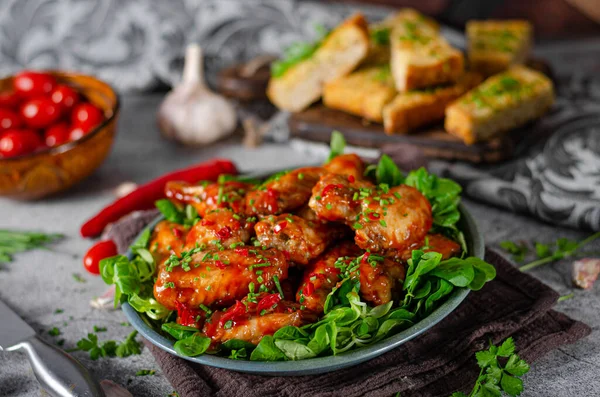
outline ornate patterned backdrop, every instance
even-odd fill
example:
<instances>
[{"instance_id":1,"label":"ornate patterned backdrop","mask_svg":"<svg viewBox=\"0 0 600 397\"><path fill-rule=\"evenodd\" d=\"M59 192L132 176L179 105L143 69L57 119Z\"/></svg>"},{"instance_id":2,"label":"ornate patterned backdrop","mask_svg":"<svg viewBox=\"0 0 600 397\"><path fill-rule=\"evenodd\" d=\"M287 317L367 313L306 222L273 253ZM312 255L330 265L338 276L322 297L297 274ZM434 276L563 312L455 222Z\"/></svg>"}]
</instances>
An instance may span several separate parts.
<instances>
[{"instance_id":1,"label":"ornate patterned backdrop","mask_svg":"<svg viewBox=\"0 0 600 397\"><path fill-rule=\"evenodd\" d=\"M343 5L332 5L290 0L0 0L0 75L9 74L24 67L72 69L94 74L111 83L121 91L150 90L170 85L177 81L181 68L181 56L186 43L199 40L205 50L209 75L225 65L266 52L277 53L294 41L316 36L315 24L333 26L356 8ZM561 77L558 89L559 98L552 114L532 127L555 130L554 136L545 143L523 151L529 154L499 167L475 167L464 164L431 163L433 169L461 181L467 194L474 198L517 211L529 213L549 222L600 231L600 80L596 77L600 68L600 44L597 40L538 47L538 54L550 59ZM361 7L372 20L384 17L389 11L383 8ZM445 28L443 33L456 45L462 45L461 34Z\"/></svg>"}]
</instances>

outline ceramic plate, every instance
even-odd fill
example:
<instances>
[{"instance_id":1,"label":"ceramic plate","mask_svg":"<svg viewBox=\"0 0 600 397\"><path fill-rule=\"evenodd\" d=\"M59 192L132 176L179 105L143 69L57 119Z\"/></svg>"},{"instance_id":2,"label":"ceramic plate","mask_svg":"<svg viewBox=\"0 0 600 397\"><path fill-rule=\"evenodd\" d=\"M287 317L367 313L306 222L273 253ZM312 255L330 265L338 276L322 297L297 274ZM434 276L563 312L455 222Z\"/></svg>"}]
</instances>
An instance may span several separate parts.
<instances>
[{"instance_id":1,"label":"ceramic plate","mask_svg":"<svg viewBox=\"0 0 600 397\"><path fill-rule=\"evenodd\" d=\"M466 297L470 291L465 288L457 288L444 303L427 317L411 327L372 345L364 347L335 356L320 357L296 361L270 362L265 362L234 360L207 354L196 357L180 357L195 363L242 372L265 375L291 376L321 374L356 365L385 353L422 334L453 312ZM172 354L177 355L173 347L174 341L157 332L145 319L126 302L122 308L131 324L148 340L158 347ZM473 219L460 203L461 220L458 226L464 233L470 255L484 259L484 242ZM147 227L152 229L163 217L159 217Z\"/></svg>"}]
</instances>

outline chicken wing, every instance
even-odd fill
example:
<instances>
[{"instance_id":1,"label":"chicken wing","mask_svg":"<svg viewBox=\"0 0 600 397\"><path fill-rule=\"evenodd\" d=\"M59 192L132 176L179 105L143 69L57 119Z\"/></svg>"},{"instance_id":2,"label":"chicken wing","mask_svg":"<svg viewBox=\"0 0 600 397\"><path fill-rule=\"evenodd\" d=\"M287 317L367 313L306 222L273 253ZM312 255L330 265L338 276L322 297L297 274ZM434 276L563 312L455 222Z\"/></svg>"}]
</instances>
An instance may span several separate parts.
<instances>
[{"instance_id":1,"label":"chicken wing","mask_svg":"<svg viewBox=\"0 0 600 397\"><path fill-rule=\"evenodd\" d=\"M427 199L415 188L405 185L399 185L386 191L378 189L362 200L361 205L362 211L358 219L352 226L356 233L355 242L359 247L376 252L382 252L392 249L402 250L422 241L431 227L433 222L431 205Z\"/></svg>"},{"instance_id":2,"label":"chicken wing","mask_svg":"<svg viewBox=\"0 0 600 397\"><path fill-rule=\"evenodd\" d=\"M209 212L205 215L203 219L191 227L186 239L186 249L191 249L197 246L222 246L228 248L239 244L243 245L252 238L254 222L248 222L245 216L236 214L230 210L226 209L216 209Z\"/></svg>"},{"instance_id":3,"label":"chicken wing","mask_svg":"<svg viewBox=\"0 0 600 397\"><path fill-rule=\"evenodd\" d=\"M277 249L285 253L290 260L298 264L306 265L311 259L315 258L321 254L329 244L343 237L349 231L345 226L328 223L324 223L317 221L308 221L298 216L290 214L284 214L277 216L269 216L258 222L255 227L256 236L261 245Z\"/></svg>"},{"instance_id":4,"label":"chicken wing","mask_svg":"<svg viewBox=\"0 0 600 397\"><path fill-rule=\"evenodd\" d=\"M363 252L352 242L346 241L333 247L328 250L318 258L309 263L304 272L302 280L296 295L296 299L309 310L318 313L323 313L323 306L328 295L339 281L340 269L334 265L339 258L344 258L350 261Z\"/></svg>"},{"instance_id":5,"label":"chicken wing","mask_svg":"<svg viewBox=\"0 0 600 397\"><path fill-rule=\"evenodd\" d=\"M206 323L204 327L204 333L212 339L214 343L221 343L233 339L242 340L257 345L265 335L272 335L279 329L285 326L300 326L317 320L316 314L301 309L298 303L281 300L279 294L262 294L251 300L245 299L224 311L217 311L211 316L210 323Z\"/></svg>"},{"instance_id":6,"label":"chicken wing","mask_svg":"<svg viewBox=\"0 0 600 397\"><path fill-rule=\"evenodd\" d=\"M178 302L196 309L200 304L209 305L213 304L222 305L227 304L244 297L252 288L252 283L257 291L264 290L272 290L276 284L274 280L276 275L279 280L287 278L288 265L283 253L275 249L257 250L247 247L239 247L232 250L202 252L198 249L182 253L183 257L171 257L159 266L158 276L154 289L154 295L157 301L170 310L175 310Z\"/></svg>"},{"instance_id":7,"label":"chicken wing","mask_svg":"<svg viewBox=\"0 0 600 397\"><path fill-rule=\"evenodd\" d=\"M397 253L392 253L392 256L396 257L405 262L412 257L412 249L418 249L427 252L437 252L442 254L442 260L448 259L459 254L461 251L461 247L458 243L443 235L439 234L427 234L421 243L413 245L413 247L406 249Z\"/></svg>"},{"instance_id":8,"label":"chicken wing","mask_svg":"<svg viewBox=\"0 0 600 397\"><path fill-rule=\"evenodd\" d=\"M166 197L172 200L179 203L192 205L202 218L211 210L219 208L228 208L237 213L243 212L244 208L244 195L253 185L249 183L238 181L206 182L199 184L191 184L184 182L172 181L166 183L165 190Z\"/></svg>"},{"instance_id":9,"label":"chicken wing","mask_svg":"<svg viewBox=\"0 0 600 397\"><path fill-rule=\"evenodd\" d=\"M246 209L246 213L250 215L275 215L289 212L301 207L307 203L311 195L311 190L325 171L322 167L307 167L294 170L275 177L247 194L245 199Z\"/></svg>"},{"instance_id":10,"label":"chicken wing","mask_svg":"<svg viewBox=\"0 0 600 397\"><path fill-rule=\"evenodd\" d=\"M355 154L346 154L337 156L324 166L324 167L328 172L336 174L350 176L355 179L363 179L365 170L365 164L359 156Z\"/></svg>"},{"instance_id":11,"label":"chicken wing","mask_svg":"<svg viewBox=\"0 0 600 397\"><path fill-rule=\"evenodd\" d=\"M382 261L368 261L368 253L366 253L361 262L359 268L360 292L363 299L376 305L385 304L395 298L399 291L398 287L405 278L405 268L402 263L386 258L381 257Z\"/></svg>"},{"instance_id":12,"label":"chicken wing","mask_svg":"<svg viewBox=\"0 0 600 397\"><path fill-rule=\"evenodd\" d=\"M351 182L338 175L328 174L323 176L314 188L309 204L319 217L332 221L341 221L352 227L356 231L355 242L359 247L374 252L383 252L394 249L403 250L423 241L426 234L432 226L432 212L430 203L419 191L412 187L402 185L391 188L383 186L374 187L369 182L361 181Z\"/></svg>"},{"instance_id":13,"label":"chicken wing","mask_svg":"<svg viewBox=\"0 0 600 397\"><path fill-rule=\"evenodd\" d=\"M188 230L186 226L176 223L164 220L155 225L149 245L150 252L154 255L157 262L160 262L172 254L180 255L185 243Z\"/></svg>"},{"instance_id":14,"label":"chicken wing","mask_svg":"<svg viewBox=\"0 0 600 397\"><path fill-rule=\"evenodd\" d=\"M354 182L350 181L347 176L331 173L327 173L321 177L312 190L312 196L310 197L309 206L315 212L319 218L329 221L346 223L353 222L355 218L361 211L360 190L370 191L374 188L373 184L367 181L354 180Z\"/></svg>"}]
</instances>

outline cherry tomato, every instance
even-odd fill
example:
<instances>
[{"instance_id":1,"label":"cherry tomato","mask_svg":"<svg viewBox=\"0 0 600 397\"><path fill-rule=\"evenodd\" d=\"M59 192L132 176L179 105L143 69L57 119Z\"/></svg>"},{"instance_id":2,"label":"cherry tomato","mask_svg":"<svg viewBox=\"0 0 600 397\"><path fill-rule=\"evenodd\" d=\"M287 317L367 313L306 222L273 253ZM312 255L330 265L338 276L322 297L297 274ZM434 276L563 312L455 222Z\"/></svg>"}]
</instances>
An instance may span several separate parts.
<instances>
[{"instance_id":1,"label":"cherry tomato","mask_svg":"<svg viewBox=\"0 0 600 397\"><path fill-rule=\"evenodd\" d=\"M104 118L102 111L97 107L90 103L82 103L75 106L71 115L72 123L75 126L81 127L82 130L87 133L94 127L101 123Z\"/></svg>"},{"instance_id":2,"label":"cherry tomato","mask_svg":"<svg viewBox=\"0 0 600 397\"><path fill-rule=\"evenodd\" d=\"M79 96L77 92L72 88L66 85L57 85L51 93L50 96L51 100L61 108L61 110L64 114L72 108L79 100Z\"/></svg>"},{"instance_id":3,"label":"cherry tomato","mask_svg":"<svg viewBox=\"0 0 600 397\"><path fill-rule=\"evenodd\" d=\"M0 155L6 157L13 157L29 153L34 151L43 144L38 134L32 130L10 130L3 133L0 139Z\"/></svg>"},{"instance_id":4,"label":"cherry tomato","mask_svg":"<svg viewBox=\"0 0 600 397\"><path fill-rule=\"evenodd\" d=\"M68 132L68 141L75 141L79 139L85 135L87 133L81 127L77 126L71 126Z\"/></svg>"},{"instance_id":5,"label":"cherry tomato","mask_svg":"<svg viewBox=\"0 0 600 397\"><path fill-rule=\"evenodd\" d=\"M48 98L37 98L27 101L22 105L20 113L23 120L27 126L34 128L44 128L55 122L60 116L60 108Z\"/></svg>"},{"instance_id":6,"label":"cherry tomato","mask_svg":"<svg viewBox=\"0 0 600 397\"><path fill-rule=\"evenodd\" d=\"M44 134L44 141L47 147L51 147L58 146L69 141L69 137L70 129L67 123L62 123L56 124L47 128Z\"/></svg>"},{"instance_id":7,"label":"cherry tomato","mask_svg":"<svg viewBox=\"0 0 600 397\"><path fill-rule=\"evenodd\" d=\"M18 106L19 102L19 98L17 94L13 91L7 91L3 92L0 92L0 107L3 108L14 109Z\"/></svg>"},{"instance_id":8,"label":"cherry tomato","mask_svg":"<svg viewBox=\"0 0 600 397\"><path fill-rule=\"evenodd\" d=\"M56 81L54 77L45 73L29 71L24 71L19 73L14 77L13 84L14 90L21 96L25 98L29 98L48 95L53 90L56 84Z\"/></svg>"},{"instance_id":9,"label":"cherry tomato","mask_svg":"<svg viewBox=\"0 0 600 397\"><path fill-rule=\"evenodd\" d=\"M89 272L93 274L100 274L99 262L103 259L117 255L118 253L116 245L112 240L105 240L97 243L90 248L85 255L83 261L85 269Z\"/></svg>"},{"instance_id":10,"label":"cherry tomato","mask_svg":"<svg viewBox=\"0 0 600 397\"><path fill-rule=\"evenodd\" d=\"M11 110L0 108L0 131L5 130L19 128L22 124L21 120L17 114Z\"/></svg>"}]
</instances>

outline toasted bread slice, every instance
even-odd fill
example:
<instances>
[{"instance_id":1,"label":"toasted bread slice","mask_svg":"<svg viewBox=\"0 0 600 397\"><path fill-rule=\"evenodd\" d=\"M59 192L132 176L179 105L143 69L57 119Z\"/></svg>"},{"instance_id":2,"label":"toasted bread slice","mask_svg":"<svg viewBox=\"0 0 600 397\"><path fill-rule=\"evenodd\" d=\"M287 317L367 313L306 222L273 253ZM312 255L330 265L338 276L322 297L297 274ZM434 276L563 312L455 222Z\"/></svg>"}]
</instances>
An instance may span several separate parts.
<instances>
[{"instance_id":1,"label":"toasted bread slice","mask_svg":"<svg viewBox=\"0 0 600 397\"><path fill-rule=\"evenodd\" d=\"M502 73L490 77L481 84L458 99L446 109L445 127L446 131L461 138L466 144L472 144L479 141L486 141L503 132L520 126L543 115L551 106L554 101L554 89L552 81L543 74L523 66L517 65Z\"/></svg>"},{"instance_id":2,"label":"toasted bread slice","mask_svg":"<svg viewBox=\"0 0 600 397\"><path fill-rule=\"evenodd\" d=\"M391 58L390 41L391 30L397 25L401 24L405 21L420 21L426 24L435 31L439 31L439 25L432 19L427 17L415 10L407 8L399 11L389 16L383 20L369 25L370 43L369 52L366 58L363 62L363 65L381 65L385 63L389 63Z\"/></svg>"},{"instance_id":3,"label":"toasted bread slice","mask_svg":"<svg viewBox=\"0 0 600 397\"><path fill-rule=\"evenodd\" d=\"M383 112L384 127L387 134L404 134L414 129L443 119L446 108L449 104L482 81L482 77L477 73L471 72L467 72L460 77L457 83L452 85L442 86L427 89L410 91L405 93L399 93L389 104L384 107Z\"/></svg>"},{"instance_id":4,"label":"toasted bread slice","mask_svg":"<svg viewBox=\"0 0 600 397\"><path fill-rule=\"evenodd\" d=\"M323 95L323 103L328 107L360 116L372 121L378 122L382 122L382 111L384 106L394 98L396 92L390 70L388 64L384 65L363 67L356 71L346 76L344 76L325 84Z\"/></svg>"},{"instance_id":5,"label":"toasted bread slice","mask_svg":"<svg viewBox=\"0 0 600 397\"><path fill-rule=\"evenodd\" d=\"M278 108L294 112L303 110L321 97L324 83L349 73L358 66L368 53L369 41L367 22L361 14L355 14L346 20L329 34L317 50L313 53L311 57L296 64L286 71L282 76L270 79L267 90L268 97Z\"/></svg>"},{"instance_id":6,"label":"toasted bread slice","mask_svg":"<svg viewBox=\"0 0 600 397\"><path fill-rule=\"evenodd\" d=\"M523 64L528 56L532 45L532 27L529 22L522 20L506 20L502 21L489 20L485 21L467 21L466 29L468 44L468 56L470 69L480 72L486 77L503 71L515 64Z\"/></svg>"},{"instance_id":7,"label":"toasted bread slice","mask_svg":"<svg viewBox=\"0 0 600 397\"><path fill-rule=\"evenodd\" d=\"M464 69L464 58L462 53L453 47L440 35L438 30L424 19L418 18L410 20L404 20L392 29L390 40L391 46L391 68L398 91L403 92L419 88L423 88L441 84L456 82L463 73Z\"/></svg>"}]
</instances>

